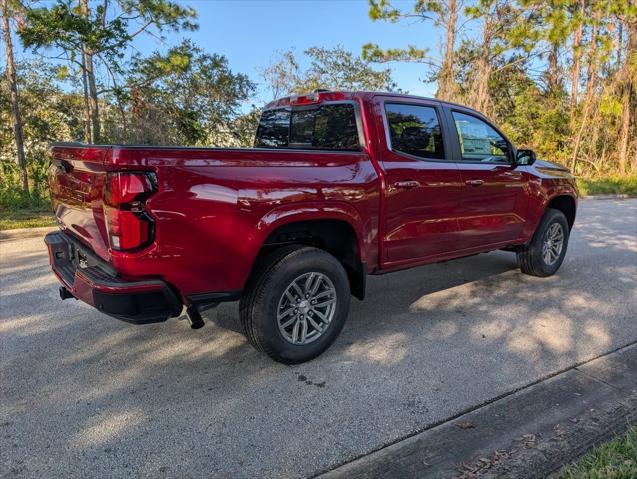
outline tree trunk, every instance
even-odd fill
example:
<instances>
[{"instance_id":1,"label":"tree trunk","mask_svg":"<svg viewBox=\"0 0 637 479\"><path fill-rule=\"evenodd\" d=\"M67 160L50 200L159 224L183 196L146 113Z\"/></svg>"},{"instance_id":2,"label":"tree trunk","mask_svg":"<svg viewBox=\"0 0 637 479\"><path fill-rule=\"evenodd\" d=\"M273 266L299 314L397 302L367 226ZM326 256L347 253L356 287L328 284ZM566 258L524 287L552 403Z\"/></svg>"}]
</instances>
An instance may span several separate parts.
<instances>
[{"instance_id":1,"label":"tree trunk","mask_svg":"<svg viewBox=\"0 0 637 479\"><path fill-rule=\"evenodd\" d=\"M87 143L91 143L92 139L91 118L89 100L87 79L86 70L86 63L85 58L84 51L82 51L81 61L82 65L82 82L83 92L84 114L84 141Z\"/></svg>"},{"instance_id":2,"label":"tree trunk","mask_svg":"<svg viewBox=\"0 0 637 479\"><path fill-rule=\"evenodd\" d=\"M485 114L489 114L490 99L488 85L491 69L488 59L482 59L479 64L478 68L477 79L478 84L476 90L475 108L479 111Z\"/></svg>"},{"instance_id":3,"label":"tree trunk","mask_svg":"<svg viewBox=\"0 0 637 479\"><path fill-rule=\"evenodd\" d=\"M601 169L604 164L604 158L605 154L604 147L601 155L598 154L598 149L600 134L600 129L604 127L600 123L600 118L601 112L599 106L592 102L591 109L595 108L590 116L590 120L586 135L589 139L587 146L587 149L581 148L580 156L586 157L591 163L596 164L596 169ZM603 143L605 147L605 142L603 142Z\"/></svg>"},{"instance_id":4,"label":"tree trunk","mask_svg":"<svg viewBox=\"0 0 637 479\"><path fill-rule=\"evenodd\" d=\"M560 86L559 61L559 44L554 42L551 46L551 50L548 57L548 71L546 77L548 86L548 90L550 94L557 92Z\"/></svg>"},{"instance_id":5,"label":"tree trunk","mask_svg":"<svg viewBox=\"0 0 637 479\"><path fill-rule=\"evenodd\" d=\"M622 109L623 107L621 126L619 148L618 154L619 156L619 169L621 174L626 174L626 161L628 158L628 149L631 118L630 111L630 93L631 85L629 83L624 86L624 92L622 100Z\"/></svg>"},{"instance_id":6,"label":"tree trunk","mask_svg":"<svg viewBox=\"0 0 637 479\"><path fill-rule=\"evenodd\" d=\"M626 164L628 160L631 135L631 126L634 122L634 114L631 118L631 109L635 106L632 105L634 94L636 73L632 71L630 61L633 56L637 54L637 34L635 25L627 25L627 45L624 63L621 73L622 77L622 115L620 127L620 132L618 153L619 157L619 170L623 175L626 171ZM622 46L621 41L617 48L621 50Z\"/></svg>"},{"instance_id":7,"label":"tree trunk","mask_svg":"<svg viewBox=\"0 0 637 479\"><path fill-rule=\"evenodd\" d=\"M83 48L84 64L88 87L88 99L91 124L91 137L92 143L99 143L100 139L100 131L99 108L97 90L93 62L93 53L91 48L84 46ZM81 7L82 13L85 17L89 17L89 11L88 0L81 0Z\"/></svg>"},{"instance_id":8,"label":"tree trunk","mask_svg":"<svg viewBox=\"0 0 637 479\"><path fill-rule=\"evenodd\" d=\"M618 25L617 40L617 52L616 50L617 56L617 62L618 68L620 64L621 66L622 59L623 37L623 25L620 20Z\"/></svg>"},{"instance_id":9,"label":"tree trunk","mask_svg":"<svg viewBox=\"0 0 637 479\"><path fill-rule=\"evenodd\" d=\"M86 49L86 69L89 91L89 106L91 122L92 143L100 143L100 127L99 110L96 85L93 64L92 54L90 49Z\"/></svg>"},{"instance_id":10,"label":"tree trunk","mask_svg":"<svg viewBox=\"0 0 637 479\"><path fill-rule=\"evenodd\" d=\"M6 75L10 91L11 105L14 122L14 131L17 154L17 162L20 173L20 181L24 192L29 194L28 176L26 166L26 159L24 149L24 139L21 115L19 104L19 97L15 69L15 65L9 20L10 12L7 4L7 0L1 0L2 18L2 23L4 34L7 62L7 66Z\"/></svg>"},{"instance_id":11,"label":"tree trunk","mask_svg":"<svg viewBox=\"0 0 637 479\"><path fill-rule=\"evenodd\" d=\"M437 97L443 100L453 100L456 92L456 84L454 72L455 39L457 26L458 12L457 0L449 0L446 15L442 18L446 29L446 41L444 57L438 80L438 92Z\"/></svg>"},{"instance_id":12,"label":"tree trunk","mask_svg":"<svg viewBox=\"0 0 637 479\"><path fill-rule=\"evenodd\" d=\"M591 33L591 38L588 59L588 75L583 109L579 127L574 141L573 152L571 163L571 171L575 173L582 139L587 126L588 120L592 105L597 82L599 58L598 57L598 42L597 38L601 16L601 11L598 11L595 16Z\"/></svg>"},{"instance_id":13,"label":"tree trunk","mask_svg":"<svg viewBox=\"0 0 637 479\"><path fill-rule=\"evenodd\" d=\"M487 110L490 102L488 84L492 69L490 60L492 49L493 31L499 19L497 15L497 8L490 9L483 16L482 39L482 46L476 67L476 72L472 94L475 107L478 111L488 114Z\"/></svg>"},{"instance_id":14,"label":"tree trunk","mask_svg":"<svg viewBox=\"0 0 637 479\"><path fill-rule=\"evenodd\" d=\"M577 107L578 101L579 77L580 67L581 51L580 51L583 28L583 17L578 24L577 28L574 34L573 45L573 63L571 69L571 107L573 110ZM584 17L585 12L586 0L580 0L580 14Z\"/></svg>"}]
</instances>

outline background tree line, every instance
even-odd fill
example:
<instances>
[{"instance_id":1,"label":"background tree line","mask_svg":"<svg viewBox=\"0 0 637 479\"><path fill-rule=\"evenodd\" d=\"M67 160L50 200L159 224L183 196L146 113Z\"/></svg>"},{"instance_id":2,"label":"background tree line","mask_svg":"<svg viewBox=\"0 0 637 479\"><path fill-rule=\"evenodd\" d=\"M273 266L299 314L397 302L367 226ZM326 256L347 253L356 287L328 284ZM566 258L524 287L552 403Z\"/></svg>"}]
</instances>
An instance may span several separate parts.
<instances>
[{"instance_id":1,"label":"background tree line","mask_svg":"<svg viewBox=\"0 0 637 479\"><path fill-rule=\"evenodd\" d=\"M388 0L369 0L369 16L373 21L406 22L410 28L421 29L423 37L438 35L441 51L432 51L415 44L392 50L370 41L358 52L316 46L302 52L286 51L261 69L260 79L230 70L226 56L204 49L186 38L189 31L198 29L196 10L170 0L58 0L44 3L33 0L0 0L5 60L0 96L0 206L46 203L47 149L49 142L67 140L103 143L181 144L215 146L250 146L259 114L256 96L257 82L268 87L273 98L320 88L358 90L398 90L390 68L394 62L422 63L422 80L437 84L436 97L472 106L494 119L517 145L534 148L541 157L564 163L580 175L637 175L637 0L416 0L403 10ZM147 55L129 53L141 35L162 39L163 35L178 30L185 38L179 45ZM29 52L29 60L16 63L16 49Z\"/></svg>"}]
</instances>

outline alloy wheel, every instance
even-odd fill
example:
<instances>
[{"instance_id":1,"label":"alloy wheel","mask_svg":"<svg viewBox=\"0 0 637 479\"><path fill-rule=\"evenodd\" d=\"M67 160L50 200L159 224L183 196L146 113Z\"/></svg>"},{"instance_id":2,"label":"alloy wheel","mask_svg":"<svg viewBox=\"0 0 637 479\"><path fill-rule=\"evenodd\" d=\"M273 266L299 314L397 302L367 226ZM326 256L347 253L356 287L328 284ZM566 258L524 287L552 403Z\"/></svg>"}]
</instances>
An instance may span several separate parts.
<instances>
[{"instance_id":1,"label":"alloy wheel","mask_svg":"<svg viewBox=\"0 0 637 479\"><path fill-rule=\"evenodd\" d=\"M285 340L295 345L306 345L316 340L325 333L335 315L337 298L335 288L330 278L320 272L310 272L299 276L290 283L284 291L279 301L277 311L277 319L279 330Z\"/></svg>"},{"instance_id":2,"label":"alloy wheel","mask_svg":"<svg viewBox=\"0 0 637 479\"><path fill-rule=\"evenodd\" d=\"M553 223L548 228L544 238L542 249L542 256L545 263L549 266L555 264L561 254L564 244L564 231L562 225L558 223Z\"/></svg>"}]
</instances>

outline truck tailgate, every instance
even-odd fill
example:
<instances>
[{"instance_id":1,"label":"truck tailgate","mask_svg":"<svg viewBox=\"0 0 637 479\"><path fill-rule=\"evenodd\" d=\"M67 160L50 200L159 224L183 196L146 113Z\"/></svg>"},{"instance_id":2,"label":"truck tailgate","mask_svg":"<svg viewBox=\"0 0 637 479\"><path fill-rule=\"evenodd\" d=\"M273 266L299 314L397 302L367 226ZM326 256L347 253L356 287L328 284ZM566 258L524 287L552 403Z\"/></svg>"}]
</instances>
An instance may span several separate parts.
<instances>
[{"instance_id":1,"label":"truck tailgate","mask_svg":"<svg viewBox=\"0 0 637 479\"><path fill-rule=\"evenodd\" d=\"M61 229L73 235L87 245L99 256L106 261L110 259L108 237L103 206L103 199L106 176L106 165L112 154L112 149L107 147L52 146L51 153L53 158L49 171L49 182L53 207L57 221Z\"/></svg>"}]
</instances>

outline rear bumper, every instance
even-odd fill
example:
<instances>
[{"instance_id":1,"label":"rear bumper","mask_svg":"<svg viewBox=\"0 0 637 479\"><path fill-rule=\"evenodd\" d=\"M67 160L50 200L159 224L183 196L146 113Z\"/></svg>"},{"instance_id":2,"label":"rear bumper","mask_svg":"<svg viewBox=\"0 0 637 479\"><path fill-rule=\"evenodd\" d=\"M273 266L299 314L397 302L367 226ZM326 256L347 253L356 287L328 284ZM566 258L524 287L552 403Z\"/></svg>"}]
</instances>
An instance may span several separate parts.
<instances>
[{"instance_id":1,"label":"rear bumper","mask_svg":"<svg viewBox=\"0 0 637 479\"><path fill-rule=\"evenodd\" d=\"M118 276L111 266L96 256L87 248L67 234L60 232L46 234L45 240L49 253L49 258L52 269L64 287L76 298L111 316L135 324L144 324L164 321L181 313L182 305L176 295L166 283L160 280L127 281Z\"/></svg>"}]
</instances>

